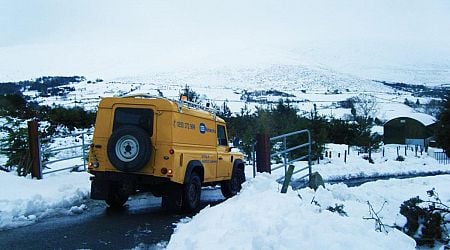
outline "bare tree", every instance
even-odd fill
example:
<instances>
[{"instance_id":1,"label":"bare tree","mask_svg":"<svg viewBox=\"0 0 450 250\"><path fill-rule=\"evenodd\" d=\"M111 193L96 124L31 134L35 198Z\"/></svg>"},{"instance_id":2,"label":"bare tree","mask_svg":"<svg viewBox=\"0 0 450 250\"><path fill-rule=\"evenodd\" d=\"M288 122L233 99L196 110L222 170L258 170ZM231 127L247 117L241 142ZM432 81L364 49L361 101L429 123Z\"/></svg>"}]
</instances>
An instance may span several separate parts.
<instances>
[{"instance_id":1,"label":"bare tree","mask_svg":"<svg viewBox=\"0 0 450 250\"><path fill-rule=\"evenodd\" d=\"M374 118L376 116L378 107L378 103L375 97L367 94L361 94L355 98L354 106L355 110L355 114L354 115L361 118L367 122L370 118Z\"/></svg>"},{"instance_id":2,"label":"bare tree","mask_svg":"<svg viewBox=\"0 0 450 250\"><path fill-rule=\"evenodd\" d=\"M371 154L372 150L378 148L381 141L381 137L376 133L373 134L371 130L374 124L374 119L377 113L378 105L375 97L370 95L362 94L354 98L354 107L352 110L352 114L357 125L357 134L355 139L355 144L361 147L369 153L368 158L369 162L373 163L373 159L371 158Z\"/></svg>"}]
</instances>

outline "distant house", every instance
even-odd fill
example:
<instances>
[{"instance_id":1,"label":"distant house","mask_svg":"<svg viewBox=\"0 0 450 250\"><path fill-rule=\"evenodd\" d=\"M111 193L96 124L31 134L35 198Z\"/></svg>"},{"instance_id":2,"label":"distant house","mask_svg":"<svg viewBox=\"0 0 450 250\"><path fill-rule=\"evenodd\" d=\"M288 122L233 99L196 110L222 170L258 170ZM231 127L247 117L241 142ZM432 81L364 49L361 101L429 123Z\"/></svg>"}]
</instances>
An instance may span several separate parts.
<instances>
[{"instance_id":1,"label":"distant house","mask_svg":"<svg viewBox=\"0 0 450 250\"><path fill-rule=\"evenodd\" d=\"M411 115L411 117L396 117L391 119L384 124L384 144L402 144L413 145L428 146L428 142L433 135L433 128L435 125L435 119L431 116L424 114L420 114L416 113Z\"/></svg>"}]
</instances>

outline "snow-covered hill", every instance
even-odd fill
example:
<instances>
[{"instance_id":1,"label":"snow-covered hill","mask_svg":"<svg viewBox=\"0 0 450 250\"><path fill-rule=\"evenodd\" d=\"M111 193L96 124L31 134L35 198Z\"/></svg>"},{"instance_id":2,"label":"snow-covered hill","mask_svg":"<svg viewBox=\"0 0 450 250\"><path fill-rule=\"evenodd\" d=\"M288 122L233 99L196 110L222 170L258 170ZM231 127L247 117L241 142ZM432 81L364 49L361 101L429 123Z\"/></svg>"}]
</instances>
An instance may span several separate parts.
<instances>
[{"instance_id":1,"label":"snow-covered hill","mask_svg":"<svg viewBox=\"0 0 450 250\"><path fill-rule=\"evenodd\" d=\"M272 0L246 1L214 1L200 0L187 2L182 0L168 1L78 1L65 4L49 0L43 0L31 3L18 1L1 1L2 15L0 19L0 81L21 80L47 75L82 75L110 80L139 78L149 82L157 73L164 72L177 76L180 70L194 73L200 70L226 72L230 69L251 69L260 67L274 69L271 65L286 65L311 74L311 78L300 85L318 81L322 84L341 84L342 80L351 85L360 83L345 79L378 80L432 84L450 84L450 34L448 30L450 23L450 2L442 0L359 1L355 0L342 1L322 0L312 2L291 0L281 2ZM216 81L207 82L215 87Z\"/></svg>"}]
</instances>

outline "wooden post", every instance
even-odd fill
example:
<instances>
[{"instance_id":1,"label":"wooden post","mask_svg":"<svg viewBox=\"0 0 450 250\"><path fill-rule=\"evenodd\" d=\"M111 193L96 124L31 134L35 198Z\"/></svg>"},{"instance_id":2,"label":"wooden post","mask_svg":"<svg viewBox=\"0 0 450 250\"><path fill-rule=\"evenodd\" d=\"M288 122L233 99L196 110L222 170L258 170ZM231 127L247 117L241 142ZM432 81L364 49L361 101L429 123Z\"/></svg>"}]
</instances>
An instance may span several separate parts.
<instances>
[{"instance_id":1,"label":"wooden post","mask_svg":"<svg viewBox=\"0 0 450 250\"><path fill-rule=\"evenodd\" d=\"M286 193L291 180L291 178L293 174L294 169L294 165L289 165L283 184L281 191L281 193Z\"/></svg>"},{"instance_id":2,"label":"wooden post","mask_svg":"<svg viewBox=\"0 0 450 250\"><path fill-rule=\"evenodd\" d=\"M257 134L256 138L257 142L256 147L256 164L257 172L264 172L271 173L270 154L270 143L269 136L266 134Z\"/></svg>"},{"instance_id":3,"label":"wooden post","mask_svg":"<svg viewBox=\"0 0 450 250\"><path fill-rule=\"evenodd\" d=\"M38 130L38 124L37 120L31 120L27 122L28 128L28 141L31 158L32 163L31 166L31 174L33 178L42 179L41 162L40 146Z\"/></svg>"},{"instance_id":4,"label":"wooden post","mask_svg":"<svg viewBox=\"0 0 450 250\"><path fill-rule=\"evenodd\" d=\"M346 163L347 157L347 150L345 150L344 159L344 163Z\"/></svg>"}]
</instances>

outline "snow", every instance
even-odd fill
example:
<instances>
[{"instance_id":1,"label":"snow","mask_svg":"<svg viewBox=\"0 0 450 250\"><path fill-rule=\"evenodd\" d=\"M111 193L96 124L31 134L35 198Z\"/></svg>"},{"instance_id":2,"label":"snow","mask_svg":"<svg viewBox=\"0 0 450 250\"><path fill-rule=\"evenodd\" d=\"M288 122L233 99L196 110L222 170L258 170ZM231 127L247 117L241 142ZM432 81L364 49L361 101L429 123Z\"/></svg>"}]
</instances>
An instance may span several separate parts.
<instances>
[{"instance_id":1,"label":"snow","mask_svg":"<svg viewBox=\"0 0 450 250\"><path fill-rule=\"evenodd\" d=\"M180 221L166 249L210 249L219 247L221 249L297 249L301 248L316 249L415 249L415 242L400 231L387 227L388 233L375 231L375 221L362 219L370 217L368 203L369 201L376 211L381 210L379 215L385 225L405 226L406 220L399 212L399 208L402 202L418 195L426 200L426 191L435 188L442 200L448 201L450 197L450 192L447 187L450 180L450 176L423 177L403 180L390 180L378 181L364 184L358 187L348 187L344 184L328 185L324 188L320 187L316 192L310 189L303 189L296 191L289 189L287 194L280 194L280 186L271 175L260 174L254 179L250 179L244 184L243 189L239 195L213 207L207 207L191 219ZM327 207L334 207L341 204L347 216L343 216L326 210Z\"/></svg>"},{"instance_id":2,"label":"snow","mask_svg":"<svg viewBox=\"0 0 450 250\"><path fill-rule=\"evenodd\" d=\"M149 79L154 73L167 72L176 75L181 69L186 71L224 69L231 67L244 68L266 67L272 65L291 65L326 71L330 74L360 78L434 85L450 83L449 75L450 55L450 37L447 31L450 22L448 1L438 0L362 1L350 0L342 4L332 0L306 1L289 0L282 3L271 0L249 1L220 1L198 0L187 3L181 0L169 1L117 1L113 2L81 0L75 3L63 4L48 0L33 4L17 1L3 4L4 14L0 18L0 28L3 32L0 41L1 81L21 80L39 77L43 75L81 75L105 78L109 80L139 77ZM24 19L17 20L19 13Z\"/></svg>"},{"instance_id":3,"label":"snow","mask_svg":"<svg viewBox=\"0 0 450 250\"><path fill-rule=\"evenodd\" d=\"M428 98L415 98L413 94L394 90L374 80L420 84L435 86L450 84L450 34L447 30L450 24L449 1L391 0L364 1L350 0L343 3L330 0L308 1L287 0L282 3L270 0L252 1L148 1L81 1L60 3L45 0L38 3L15 1L2 3L0 50L0 81L17 81L48 75L85 75L90 80L102 78L105 82L69 84L77 90L64 97L38 98L35 92L24 93L43 105L81 106L94 111L101 97L140 93L177 97L183 86L188 85L206 101L211 100L220 106L225 101L234 113L246 106L253 111L258 104L239 100L243 91L267 90L274 89L292 94L301 114L308 114L316 103L319 114L330 117L343 118L350 115L350 110L339 107L338 102L363 93L375 97L378 102L377 117L384 121L403 116L416 119L427 125L435 121L433 117L419 113L404 104L405 98L425 104ZM397 230L390 229L388 234L376 232L372 221L361 219L368 215L367 200L377 208L383 207L382 216L386 224L404 224L404 218L397 213L401 202L435 187L443 200L448 201L450 196L447 186L450 176L443 176L379 181L350 188L342 184L328 185L314 193L311 189L289 190L286 195L279 194L280 187L274 180L284 174L282 169L269 176L263 174L247 181L239 195L213 207L208 207L192 218L181 220L167 248L172 249L296 249L300 248L329 249L412 249L415 242ZM56 214L79 214L87 209L85 202L90 190L89 174L64 172L46 175L43 180L35 180L0 171L0 230L28 225ZM375 164L371 164L351 148L344 163L345 145L328 144L326 149L333 154L312 167L327 180L339 180L347 178L449 172L450 165L440 165L431 157L397 145L384 145L385 156L379 151L373 154ZM78 145L78 140L56 139L50 144L51 148ZM329 212L325 207L343 204L348 217ZM82 158L51 165L51 170L83 163ZM52 155L50 160L73 156L80 152L75 149ZM405 161L397 161L397 146ZM0 166L5 164L6 158L0 154ZM251 168L247 167L247 177L252 176ZM276 102L279 98L271 96L268 100ZM306 163L297 163L296 168L303 167ZM382 133L382 126L373 129ZM310 204L313 199L321 206Z\"/></svg>"},{"instance_id":4,"label":"snow","mask_svg":"<svg viewBox=\"0 0 450 250\"><path fill-rule=\"evenodd\" d=\"M384 224L403 226L407 221L399 212L399 207L404 201L416 196L426 199L426 191L435 188L441 199L448 202L450 198L450 191L447 187L450 175L384 180L366 183L357 187L348 187L344 184L326 185L324 189L320 186L316 193L307 187L296 191L289 189L288 194L280 194L281 185L275 180L284 173L282 169L271 174L258 174L255 179L249 178L253 174L250 166L246 170L247 181L239 195L213 207L207 207L191 219L184 219L180 221L166 249L209 249L213 248L228 249L296 249L300 248L325 249L360 249L369 247L371 249L415 249L415 242L400 231L387 227L388 233L376 232L374 221L362 219L370 216L368 202L377 210ZM428 173L440 171L450 171L450 165L441 165L426 154L416 156L409 148L405 156L403 149L398 152L406 159L402 162L396 161L398 145L386 145L384 158L381 151L373 153L375 164L370 164L353 150L344 164L343 153L348 149L347 145L327 144L327 150L335 156L325 158L320 164L313 166L313 171L317 171L327 180L389 175ZM325 209L341 204L348 216L342 216ZM305 164L296 164L298 168ZM341 158L336 157L341 152Z\"/></svg>"},{"instance_id":5,"label":"snow","mask_svg":"<svg viewBox=\"0 0 450 250\"><path fill-rule=\"evenodd\" d=\"M376 232L373 221L361 219L365 216L369 216L366 201L370 201L377 209L385 200L389 204L381 212L389 212L394 215L384 218L384 223L392 225L397 221L396 217L399 211L399 205L405 200L429 189L430 182L436 180L436 188L440 190L446 190L445 182L450 180L449 176L415 180L383 181L363 185L357 188L349 188L342 184L336 185L327 185L326 189L321 188L316 192L309 189L303 189L297 192L290 189L287 194L281 194L279 185L272 176L262 174L245 182L243 189L239 195L213 207L208 207L204 209L190 220L182 220L178 225L166 249L297 249L301 248L314 249L361 249L369 247L371 249L414 249L416 242L396 229L390 229L388 233ZM344 216L325 210L329 206L334 206L342 203L348 216ZM391 190L403 190L403 183L409 183L410 190L395 193ZM320 206L310 202L314 199ZM450 193L446 192L444 197L449 197Z\"/></svg>"},{"instance_id":6,"label":"snow","mask_svg":"<svg viewBox=\"0 0 450 250\"><path fill-rule=\"evenodd\" d=\"M79 173L69 173L49 174L42 180L19 177L14 174L0 171L0 182L3 186L0 190L0 230L27 225L55 214L76 214L86 209L86 205L79 204L89 196L90 188L89 174L85 172Z\"/></svg>"},{"instance_id":7,"label":"snow","mask_svg":"<svg viewBox=\"0 0 450 250\"><path fill-rule=\"evenodd\" d=\"M350 153L348 153L348 145L327 144L325 149L331 157L326 157L317 164L312 166L313 171L319 172L325 180L338 180L364 177L385 176L408 175L413 175L431 173L445 172L450 173L450 164L444 165L438 163L434 158L429 156L425 151L421 153L419 147L416 155L415 147L408 146L405 154L405 145L388 144L371 154L375 164L371 164L363 158L368 156L367 152L359 154L354 148L350 148ZM297 169L307 166L305 162L295 163ZM280 169L272 174L279 176L284 175L284 170ZM397 161L397 147L398 149L398 155L404 157L404 161ZM347 150L348 155L346 159L343 157Z\"/></svg>"},{"instance_id":8,"label":"snow","mask_svg":"<svg viewBox=\"0 0 450 250\"><path fill-rule=\"evenodd\" d=\"M436 122L436 118L433 117L433 116L422 113L414 112L412 112L408 114L408 117L416 120L422 123L423 125L428 126L435 123ZM405 117L406 116L397 115L389 118L389 120L393 120L393 119Z\"/></svg>"},{"instance_id":9,"label":"snow","mask_svg":"<svg viewBox=\"0 0 450 250\"><path fill-rule=\"evenodd\" d=\"M289 189L287 194L280 194L281 185L275 180L283 174L282 170L271 174L258 174L256 178L252 178L251 166L246 166L247 181L238 195L213 207L206 207L192 218L183 218L176 226L176 230L167 246L168 249L297 249L301 247L317 249L360 249L368 246L372 249L412 249L416 246L413 240L398 230L388 228L388 233L375 231L374 221L362 219L369 216L368 201L377 210L383 207L380 213L384 224L402 226L406 219L398 213L401 202L418 195L425 197L426 191L435 188L441 199L446 202L450 199L450 191L447 187L450 180L450 175L385 180L367 183L357 187L348 187L344 184L327 185L316 192L308 188L296 190ZM0 191L0 230L24 226L40 220L45 220L54 215L74 215L82 213L89 208L85 200L89 197L90 183L88 173L65 172L45 175L42 180L19 177L12 173L0 172L0 181L3 185ZM332 153L332 157L327 157L318 164L313 165L313 171L319 171L325 180L370 176L424 173L439 171L450 171L450 165L442 165L426 154L417 156L408 149L406 157L402 148L398 153L406 158L404 162L395 161L398 145L386 145L384 158L381 151L373 153L375 164L370 164L352 149L345 164L342 158L343 152L349 148L345 145L328 144L326 150ZM342 216L326 209L340 204L348 216ZM336 156L341 152L341 158Z\"/></svg>"}]
</instances>

